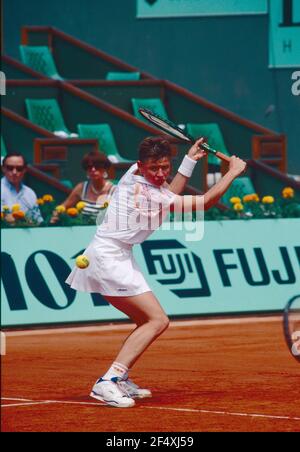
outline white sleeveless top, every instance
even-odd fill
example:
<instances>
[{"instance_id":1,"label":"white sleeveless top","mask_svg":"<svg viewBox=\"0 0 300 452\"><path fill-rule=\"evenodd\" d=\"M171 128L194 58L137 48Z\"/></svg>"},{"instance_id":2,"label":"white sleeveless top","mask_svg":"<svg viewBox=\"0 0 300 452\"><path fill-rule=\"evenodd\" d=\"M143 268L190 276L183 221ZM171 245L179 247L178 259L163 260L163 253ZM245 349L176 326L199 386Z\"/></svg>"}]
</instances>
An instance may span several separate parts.
<instances>
[{"instance_id":1,"label":"white sleeveless top","mask_svg":"<svg viewBox=\"0 0 300 452\"><path fill-rule=\"evenodd\" d=\"M146 180L144 177L134 174L138 168L137 164L133 164L122 178L112 196L107 210L101 225L97 229L96 237L106 238L106 237L115 239L128 244L136 244L141 243L145 240L159 227L166 216L169 210L170 205L174 203L177 195L169 190L166 183L161 187L157 187Z\"/></svg>"}]
</instances>

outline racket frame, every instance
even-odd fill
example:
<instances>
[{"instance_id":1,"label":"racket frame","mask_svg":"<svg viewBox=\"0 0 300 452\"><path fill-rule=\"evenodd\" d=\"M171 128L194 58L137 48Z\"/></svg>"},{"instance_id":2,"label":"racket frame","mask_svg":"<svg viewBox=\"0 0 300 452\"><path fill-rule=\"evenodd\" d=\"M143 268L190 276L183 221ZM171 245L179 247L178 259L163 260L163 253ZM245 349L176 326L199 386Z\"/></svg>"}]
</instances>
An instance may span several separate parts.
<instances>
[{"instance_id":1,"label":"racket frame","mask_svg":"<svg viewBox=\"0 0 300 452\"><path fill-rule=\"evenodd\" d=\"M194 138L174 123L168 119L164 118L148 109L141 107L139 109L139 113L152 124L166 133L178 139L192 143L195 143L196 141ZM214 149L206 143L201 143L200 147L207 152L214 155L220 159L228 163L230 161L230 157ZM156 119L162 123L164 124L156 123ZM169 128L175 130L173 132Z\"/></svg>"},{"instance_id":2,"label":"racket frame","mask_svg":"<svg viewBox=\"0 0 300 452\"><path fill-rule=\"evenodd\" d=\"M283 315L283 329L286 343L291 354L300 364L300 355L296 355L292 352L293 344L294 346L294 341L291 336L290 325L290 312L292 311L292 307L297 299L300 298L300 295L296 295L289 300L285 307Z\"/></svg>"}]
</instances>

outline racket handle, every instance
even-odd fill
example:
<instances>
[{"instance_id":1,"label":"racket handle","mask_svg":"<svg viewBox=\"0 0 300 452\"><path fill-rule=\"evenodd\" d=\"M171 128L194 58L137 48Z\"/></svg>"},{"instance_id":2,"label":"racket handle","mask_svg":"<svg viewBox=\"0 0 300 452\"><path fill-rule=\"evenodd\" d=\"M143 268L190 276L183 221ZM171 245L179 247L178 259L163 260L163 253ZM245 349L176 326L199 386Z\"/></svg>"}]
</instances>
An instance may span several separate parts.
<instances>
[{"instance_id":1,"label":"racket handle","mask_svg":"<svg viewBox=\"0 0 300 452\"><path fill-rule=\"evenodd\" d=\"M215 156L219 158L221 160L228 163L230 162L230 157L218 151L215 154Z\"/></svg>"},{"instance_id":2,"label":"racket handle","mask_svg":"<svg viewBox=\"0 0 300 452\"><path fill-rule=\"evenodd\" d=\"M203 143L199 145L203 148L201 149L203 149L210 153L214 155L221 160L226 162L229 163L230 161L230 157L226 155L219 151L217 151L209 146L207 143Z\"/></svg>"}]
</instances>

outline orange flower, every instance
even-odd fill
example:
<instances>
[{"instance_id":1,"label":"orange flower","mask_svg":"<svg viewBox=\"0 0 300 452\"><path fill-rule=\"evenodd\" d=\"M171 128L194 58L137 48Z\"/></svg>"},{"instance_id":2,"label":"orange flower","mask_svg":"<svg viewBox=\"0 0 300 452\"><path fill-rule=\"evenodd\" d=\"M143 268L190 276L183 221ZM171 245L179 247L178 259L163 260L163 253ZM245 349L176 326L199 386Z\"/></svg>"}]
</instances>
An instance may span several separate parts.
<instances>
[{"instance_id":1,"label":"orange flower","mask_svg":"<svg viewBox=\"0 0 300 452\"><path fill-rule=\"evenodd\" d=\"M1 220L3 220L5 216L4 212L1 212Z\"/></svg>"},{"instance_id":2,"label":"orange flower","mask_svg":"<svg viewBox=\"0 0 300 452\"><path fill-rule=\"evenodd\" d=\"M52 195L48 194L47 194L45 195L44 195L42 199L43 199L44 202L52 202L54 199Z\"/></svg>"},{"instance_id":3,"label":"orange flower","mask_svg":"<svg viewBox=\"0 0 300 452\"><path fill-rule=\"evenodd\" d=\"M15 219L16 220L20 220L25 218L25 213L23 211L19 210L12 213L12 214Z\"/></svg>"},{"instance_id":4,"label":"orange flower","mask_svg":"<svg viewBox=\"0 0 300 452\"><path fill-rule=\"evenodd\" d=\"M68 208L67 210L67 214L72 217L76 217L78 214L78 210L75 208Z\"/></svg>"},{"instance_id":5,"label":"orange flower","mask_svg":"<svg viewBox=\"0 0 300 452\"><path fill-rule=\"evenodd\" d=\"M282 194L283 198L293 198L294 196L294 189L290 187L286 187L282 190Z\"/></svg>"},{"instance_id":6,"label":"orange flower","mask_svg":"<svg viewBox=\"0 0 300 452\"><path fill-rule=\"evenodd\" d=\"M251 194L249 194L244 196L243 198L243 202L247 203L248 202L259 202L259 198L257 194L255 193Z\"/></svg>"},{"instance_id":7,"label":"orange flower","mask_svg":"<svg viewBox=\"0 0 300 452\"><path fill-rule=\"evenodd\" d=\"M38 205L43 205L44 204L44 200L42 198L38 198L36 202Z\"/></svg>"}]
</instances>

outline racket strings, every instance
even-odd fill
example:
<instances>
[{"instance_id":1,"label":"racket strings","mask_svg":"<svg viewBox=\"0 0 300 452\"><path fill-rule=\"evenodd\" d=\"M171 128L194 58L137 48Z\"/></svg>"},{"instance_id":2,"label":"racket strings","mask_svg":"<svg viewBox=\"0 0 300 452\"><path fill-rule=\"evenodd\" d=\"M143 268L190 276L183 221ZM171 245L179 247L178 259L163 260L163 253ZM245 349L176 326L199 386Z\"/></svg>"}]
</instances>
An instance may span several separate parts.
<instances>
[{"instance_id":1,"label":"racket strings","mask_svg":"<svg viewBox=\"0 0 300 452\"><path fill-rule=\"evenodd\" d=\"M162 117L158 114L153 112L148 109L144 108L139 109L140 114L155 125L160 129L180 139L191 142L196 142L195 138L190 135L185 131L181 128L168 119ZM199 144L203 149L213 154L218 152L210 146L207 142Z\"/></svg>"}]
</instances>

